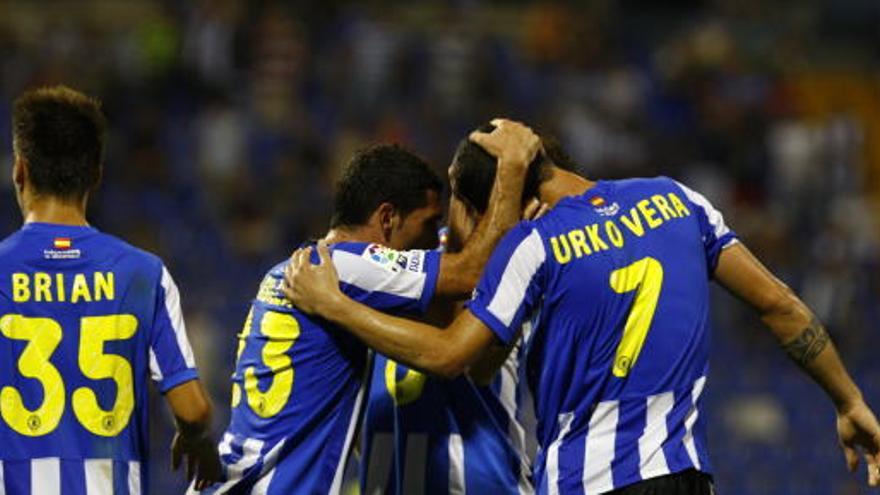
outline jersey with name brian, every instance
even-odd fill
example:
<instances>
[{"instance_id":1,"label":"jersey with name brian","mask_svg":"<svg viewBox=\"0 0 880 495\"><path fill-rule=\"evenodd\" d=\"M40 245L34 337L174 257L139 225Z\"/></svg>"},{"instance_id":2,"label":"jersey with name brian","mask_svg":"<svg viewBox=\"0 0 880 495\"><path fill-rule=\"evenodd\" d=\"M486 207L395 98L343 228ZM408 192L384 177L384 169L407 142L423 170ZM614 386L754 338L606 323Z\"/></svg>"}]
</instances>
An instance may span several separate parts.
<instances>
[{"instance_id":1,"label":"jersey with name brian","mask_svg":"<svg viewBox=\"0 0 880 495\"><path fill-rule=\"evenodd\" d=\"M709 341L709 282L723 249L736 241L734 233L727 228L721 215L703 196L670 179L662 178L601 181L582 195L564 198L545 216L533 222L523 222L508 234L491 258L468 309L505 342L512 342L523 319L535 317L536 325L526 344L527 380L535 398L538 440L541 448L535 463L535 480L537 493L590 494L602 493L648 479L689 469L711 473L707 452L702 395L708 369Z\"/></svg>"},{"instance_id":2,"label":"jersey with name brian","mask_svg":"<svg viewBox=\"0 0 880 495\"><path fill-rule=\"evenodd\" d=\"M4 357L0 362L0 493L44 495L110 493L147 494L148 378L150 374L162 393L198 377L181 313L178 289L160 259L90 227L30 223L0 243L0 351Z\"/></svg>"},{"instance_id":3,"label":"jersey with name brian","mask_svg":"<svg viewBox=\"0 0 880 495\"><path fill-rule=\"evenodd\" d=\"M209 489L206 493L258 493L270 495L296 493L338 493L343 483L344 468L362 412L368 382L369 362L367 349L362 342L344 330L300 312L280 292L287 260L272 268L263 280L239 338L238 359L232 379L232 417L218 448L226 471L226 481ZM342 291L350 297L376 309L401 314L419 314L425 311L433 295L439 268L439 253L428 251L396 251L376 244L340 243L331 247L333 262L338 272ZM311 260L317 263L317 252Z\"/></svg>"}]
</instances>

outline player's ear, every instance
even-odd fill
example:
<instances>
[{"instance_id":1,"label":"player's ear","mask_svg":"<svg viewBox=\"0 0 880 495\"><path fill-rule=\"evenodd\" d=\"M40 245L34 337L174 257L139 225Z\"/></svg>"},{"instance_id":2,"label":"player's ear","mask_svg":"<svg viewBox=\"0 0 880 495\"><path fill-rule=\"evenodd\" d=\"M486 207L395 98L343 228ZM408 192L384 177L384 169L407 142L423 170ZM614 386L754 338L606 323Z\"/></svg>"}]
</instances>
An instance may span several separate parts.
<instances>
[{"instance_id":1,"label":"player's ear","mask_svg":"<svg viewBox=\"0 0 880 495\"><path fill-rule=\"evenodd\" d=\"M17 189L22 190L26 181L28 172L25 160L20 155L16 154L12 171L12 177L13 183Z\"/></svg>"},{"instance_id":2,"label":"player's ear","mask_svg":"<svg viewBox=\"0 0 880 495\"><path fill-rule=\"evenodd\" d=\"M396 208L389 202L382 202L377 209L377 215L379 224L386 242L391 238L391 234L398 225L400 220L398 217Z\"/></svg>"}]
</instances>

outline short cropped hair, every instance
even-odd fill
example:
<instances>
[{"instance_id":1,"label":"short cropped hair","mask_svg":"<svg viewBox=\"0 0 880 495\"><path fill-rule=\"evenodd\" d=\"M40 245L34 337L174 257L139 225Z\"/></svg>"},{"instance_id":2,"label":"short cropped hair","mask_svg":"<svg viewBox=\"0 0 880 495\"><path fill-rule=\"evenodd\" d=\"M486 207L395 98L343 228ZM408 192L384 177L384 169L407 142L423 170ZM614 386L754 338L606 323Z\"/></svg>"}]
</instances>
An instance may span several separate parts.
<instances>
[{"instance_id":1,"label":"short cropped hair","mask_svg":"<svg viewBox=\"0 0 880 495\"><path fill-rule=\"evenodd\" d=\"M398 145L381 144L369 147L356 153L347 165L341 179L337 184L334 201L334 209L331 219L331 228L363 225L383 202L388 202L404 215L427 204L427 192L431 190L441 193L443 189L443 184L437 175L422 159Z\"/></svg>"},{"instance_id":2,"label":"short cropped hair","mask_svg":"<svg viewBox=\"0 0 880 495\"><path fill-rule=\"evenodd\" d=\"M497 168L496 159L480 146L465 138L459 144L454 156L450 179L454 186L453 193L480 214L485 213L493 185ZM560 145L555 139L542 137L543 151L538 153L529 165L523 192L523 200L537 196L540 185L549 178L552 165L566 170L574 170L576 167L569 157L563 152ZM483 132L491 132L495 127L489 123L478 128Z\"/></svg>"},{"instance_id":3,"label":"short cropped hair","mask_svg":"<svg viewBox=\"0 0 880 495\"><path fill-rule=\"evenodd\" d=\"M78 200L96 187L100 179L104 152L106 121L99 101L65 86L56 86L35 89L25 92L14 103L12 122L15 150L26 162L30 181L35 191L68 200Z\"/></svg>"}]
</instances>

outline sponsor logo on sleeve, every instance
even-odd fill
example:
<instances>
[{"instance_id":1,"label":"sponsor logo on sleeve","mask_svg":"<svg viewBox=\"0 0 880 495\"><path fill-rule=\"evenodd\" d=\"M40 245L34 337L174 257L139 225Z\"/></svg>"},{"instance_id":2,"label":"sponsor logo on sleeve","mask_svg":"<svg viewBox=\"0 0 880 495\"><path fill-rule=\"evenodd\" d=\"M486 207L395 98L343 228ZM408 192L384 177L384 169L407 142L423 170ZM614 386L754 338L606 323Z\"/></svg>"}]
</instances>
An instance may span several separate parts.
<instances>
[{"instance_id":1,"label":"sponsor logo on sleeve","mask_svg":"<svg viewBox=\"0 0 880 495\"><path fill-rule=\"evenodd\" d=\"M408 254L408 261L405 266L407 270L417 273L421 273L424 269L425 253L424 251L410 251Z\"/></svg>"},{"instance_id":2,"label":"sponsor logo on sleeve","mask_svg":"<svg viewBox=\"0 0 880 495\"><path fill-rule=\"evenodd\" d=\"M420 251L410 251L402 252L377 244L370 244L364 252L362 256L377 265L392 272L397 273L403 270L410 271L418 273L422 271L424 262L424 253Z\"/></svg>"},{"instance_id":3,"label":"sponsor logo on sleeve","mask_svg":"<svg viewBox=\"0 0 880 495\"><path fill-rule=\"evenodd\" d=\"M398 263L398 258L400 257L401 253L393 249L377 244L370 244L364 252L362 256L377 265L385 269L393 272L397 272L401 270L401 266Z\"/></svg>"}]
</instances>

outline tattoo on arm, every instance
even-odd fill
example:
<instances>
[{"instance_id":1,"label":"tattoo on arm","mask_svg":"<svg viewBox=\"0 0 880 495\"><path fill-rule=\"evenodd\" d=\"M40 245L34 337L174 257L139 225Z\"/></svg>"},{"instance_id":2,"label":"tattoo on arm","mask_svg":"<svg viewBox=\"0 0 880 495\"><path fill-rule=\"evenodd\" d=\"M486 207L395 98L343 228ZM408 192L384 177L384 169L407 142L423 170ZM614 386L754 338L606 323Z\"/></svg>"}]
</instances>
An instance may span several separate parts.
<instances>
[{"instance_id":1,"label":"tattoo on arm","mask_svg":"<svg viewBox=\"0 0 880 495\"><path fill-rule=\"evenodd\" d=\"M783 346L784 349L793 360L803 367L808 366L822 351L827 346L830 341L829 335L819 320L814 316L810 325L806 328L793 340Z\"/></svg>"}]
</instances>

